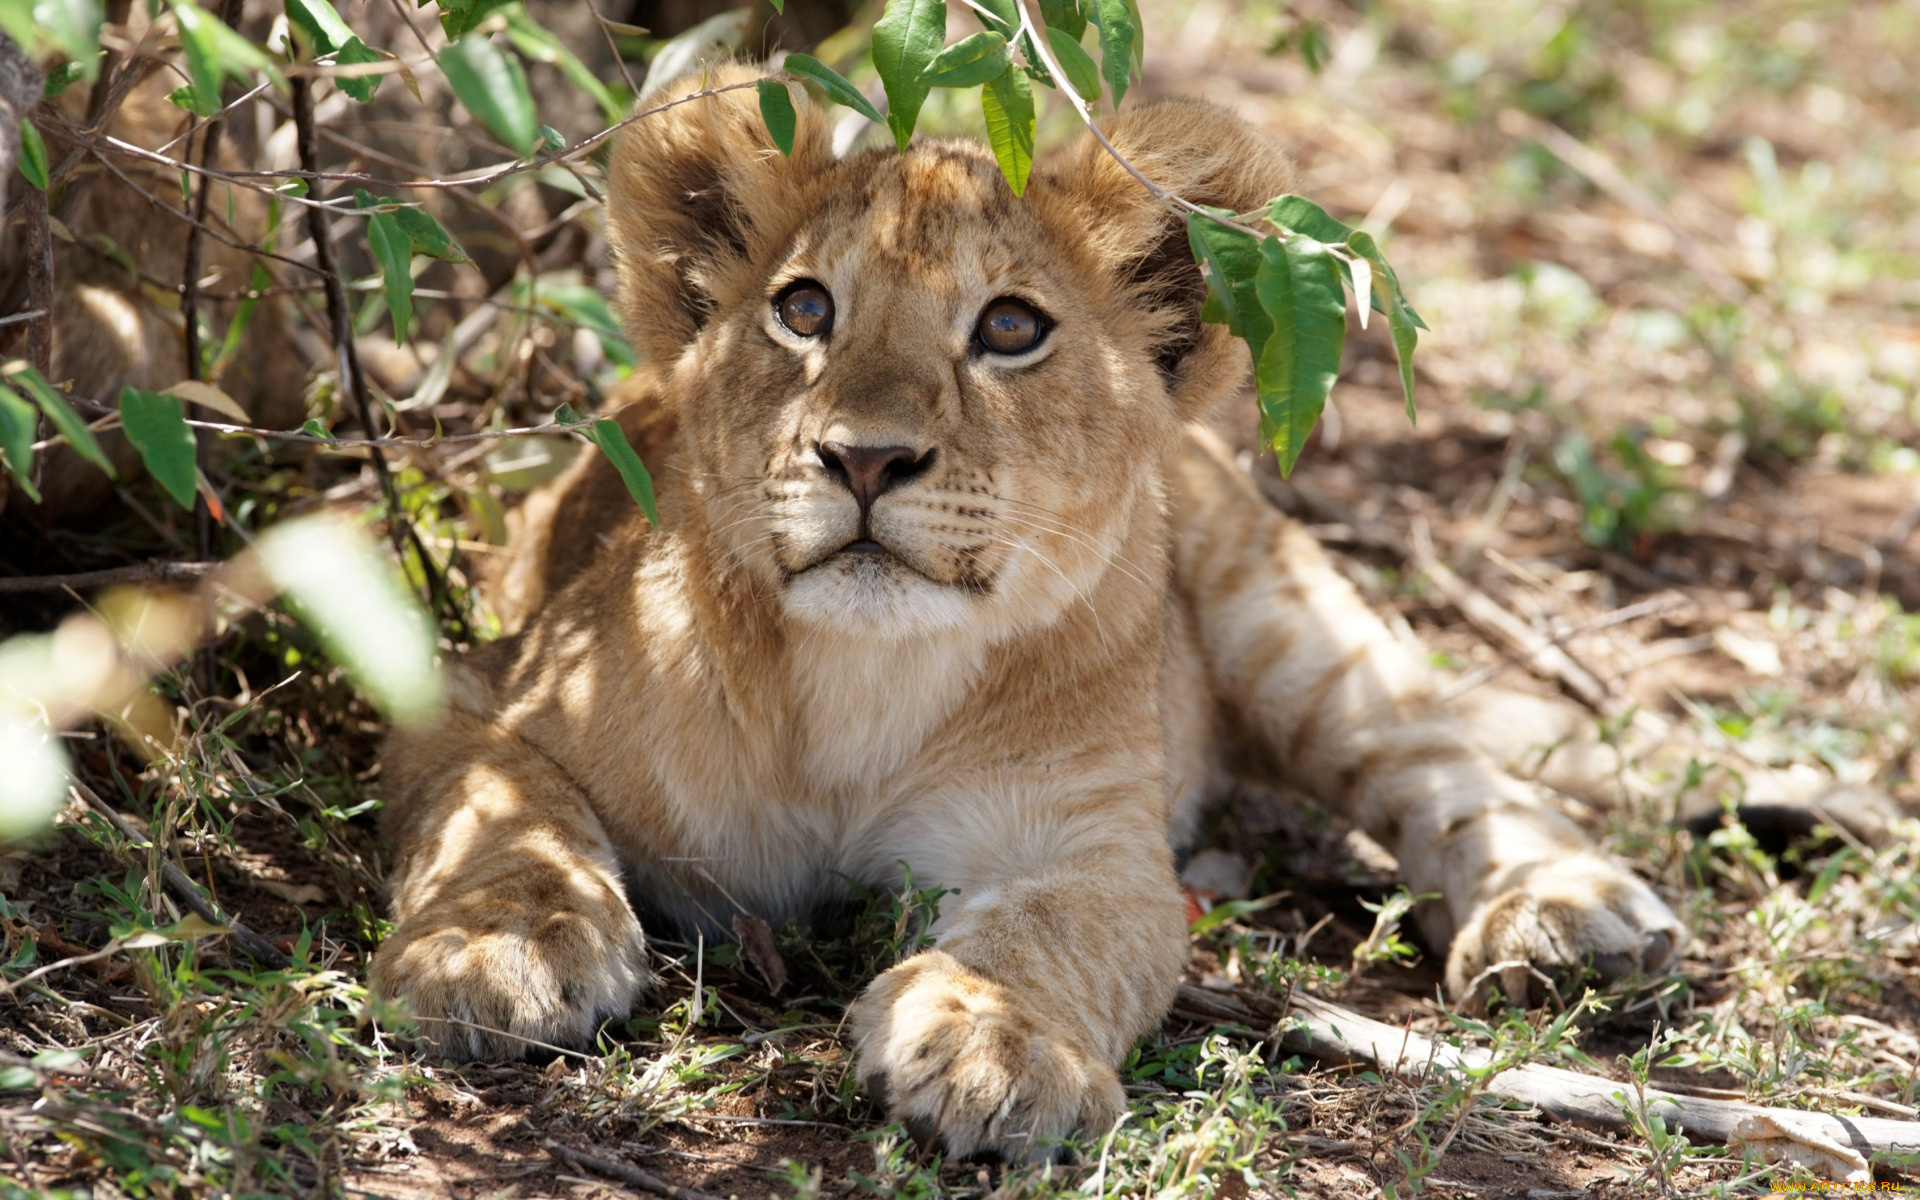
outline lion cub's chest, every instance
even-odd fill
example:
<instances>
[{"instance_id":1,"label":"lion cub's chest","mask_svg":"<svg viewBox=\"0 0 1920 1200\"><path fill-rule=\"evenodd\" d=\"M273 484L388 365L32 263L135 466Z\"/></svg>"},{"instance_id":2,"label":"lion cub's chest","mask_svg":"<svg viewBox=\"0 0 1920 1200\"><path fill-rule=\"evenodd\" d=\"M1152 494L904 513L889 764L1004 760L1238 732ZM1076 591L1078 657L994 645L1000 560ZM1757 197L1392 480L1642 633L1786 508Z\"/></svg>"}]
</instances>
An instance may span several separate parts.
<instances>
[{"instance_id":1,"label":"lion cub's chest","mask_svg":"<svg viewBox=\"0 0 1920 1200\"><path fill-rule=\"evenodd\" d=\"M909 766L968 696L981 675L986 651L976 640L956 635L884 642L840 637L818 637L798 642L789 664L789 727L794 769L802 786L812 789L876 788Z\"/></svg>"},{"instance_id":2,"label":"lion cub's chest","mask_svg":"<svg viewBox=\"0 0 1920 1200\"><path fill-rule=\"evenodd\" d=\"M949 773L937 763L953 718L964 709L983 672L985 648L957 640L884 643L822 638L796 641L785 679L763 678L759 684L773 693L751 715L712 696L713 711L670 723L687 736L666 736L649 748L660 819L637 824L618 811L603 814L618 851L653 908L684 926L728 926L720 915L740 909L771 920L802 918L818 905L844 897L848 880L881 883L896 875L901 851L894 834L917 819L933 778Z\"/></svg>"}]
</instances>

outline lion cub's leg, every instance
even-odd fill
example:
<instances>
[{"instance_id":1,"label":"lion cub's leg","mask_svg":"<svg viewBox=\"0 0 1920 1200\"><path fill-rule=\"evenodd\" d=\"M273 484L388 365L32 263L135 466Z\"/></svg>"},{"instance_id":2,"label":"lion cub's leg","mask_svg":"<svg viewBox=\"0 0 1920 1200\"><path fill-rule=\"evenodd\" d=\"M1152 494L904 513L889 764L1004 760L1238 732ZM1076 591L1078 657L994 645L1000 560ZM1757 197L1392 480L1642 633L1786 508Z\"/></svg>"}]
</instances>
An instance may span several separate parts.
<instances>
[{"instance_id":1,"label":"lion cub's leg","mask_svg":"<svg viewBox=\"0 0 1920 1200\"><path fill-rule=\"evenodd\" d=\"M1550 974L1588 962L1606 978L1665 966L1679 950L1681 927L1652 890L1623 864L1599 851L1578 828L1477 751L1460 722L1437 702L1423 652L1396 640L1328 561L1309 533L1264 502L1213 435L1193 430L1175 476L1176 575L1194 614L1216 689L1248 736L1252 756L1335 807L1397 854L1406 882L1415 893L1438 892L1444 905L1423 908L1422 925L1435 946L1450 945L1448 989L1461 997L1485 971L1516 1002L1537 993L1531 967Z\"/></svg>"},{"instance_id":2,"label":"lion cub's leg","mask_svg":"<svg viewBox=\"0 0 1920 1200\"><path fill-rule=\"evenodd\" d=\"M935 946L879 975L850 1009L849 1021L861 1084L921 1139L959 1157L992 1153L1014 1162L1047 1157L1076 1128L1097 1139L1126 1108L1116 1067L1136 1039L1157 1026L1171 1002L1188 951L1184 908L1166 842L1158 797L1133 785L1066 800L1020 802L1016 783L996 778L993 803L971 804L965 845L926 830L904 830L895 848L917 850L916 875L960 889L942 901ZM1057 781L1035 781L1035 797L1059 792Z\"/></svg>"},{"instance_id":3,"label":"lion cub's leg","mask_svg":"<svg viewBox=\"0 0 1920 1200\"><path fill-rule=\"evenodd\" d=\"M398 862L391 879L394 926L371 967L376 988L406 1001L421 1021L421 1034L445 1054L473 1058L519 1058L535 1043L587 1046L601 1020L625 1015L648 980L643 932L625 897L616 858L595 815L576 786L544 754L488 722L456 711L433 730L393 736L383 754L389 800L384 823Z\"/></svg>"}]
</instances>

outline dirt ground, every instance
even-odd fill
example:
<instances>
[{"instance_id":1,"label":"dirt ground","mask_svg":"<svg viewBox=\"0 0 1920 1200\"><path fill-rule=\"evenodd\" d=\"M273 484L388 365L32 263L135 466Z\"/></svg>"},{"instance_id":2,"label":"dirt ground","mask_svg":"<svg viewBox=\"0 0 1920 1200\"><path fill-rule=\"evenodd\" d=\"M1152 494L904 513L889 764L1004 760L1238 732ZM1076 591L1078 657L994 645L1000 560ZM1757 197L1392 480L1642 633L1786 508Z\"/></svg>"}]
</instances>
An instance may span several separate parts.
<instances>
[{"instance_id":1,"label":"dirt ground","mask_svg":"<svg viewBox=\"0 0 1920 1200\"><path fill-rule=\"evenodd\" d=\"M1569 676L1506 642L1422 566L1435 561L1598 683L1611 716L1640 709L1692 744L1763 770L1797 768L1920 806L1920 97L1911 80L1920 19L1912 5L1676 0L1640 5L1524 0L1377 4L1146 0L1145 94L1202 94L1272 128L1302 164L1301 192L1375 232L1431 328L1419 347L1418 424L1408 426L1386 328L1353 324L1332 408L1289 481L1254 446L1252 397L1220 417L1273 502L1310 525L1366 595L1422 639L1465 698L1491 686L1564 698ZM843 930L776 930L785 987L731 947L664 945L660 996L610 1037L609 1053L534 1064L450 1066L406 1051L376 1027L364 971L380 930L382 858L369 810L378 720L284 614L243 622L166 685L200 735L181 764L149 769L98 726L68 739L80 779L160 840L221 907L300 960L293 972L265 971L213 941L124 948L118 939L186 916L157 883L157 861L77 803L45 840L0 852L0 1196L354 1195L514 1200L545 1196L1404 1196L1509 1198L1743 1195L1813 1179L1654 1127L1584 1128L1501 1106L1455 1075L1408 1082L1289 1055L1277 1030L1224 1026L1179 1009L1127 1067L1132 1113L1122 1135L1049 1169L937 1162L853 1090L837 1025L870 951L873 911ZM1376 915L1395 893L1390 860L1290 797L1231 797L1210 844L1241 855L1265 904L1196 935L1189 983L1229 995L1280 997L1297 987L1415 1031L1526 1046L1531 1060L1733 1100L1920 1120L1920 825L1794 844L1706 811L1669 761L1633 770L1621 807L1578 811L1639 863L1695 933L1676 972L1581 1018L1576 1059L1545 1039L1551 1012L1466 1030L1449 1020L1432 953ZM447 447L408 460L449 544L487 542L480 493L515 502L476 456ZM370 470L287 452L248 463L250 496L369 505L379 495ZM115 566L171 551L112 526L0 548L0 573L26 575ZM464 366L436 408L405 415L415 428L474 426L500 375ZM71 599L0 593L0 636L50 628ZM1881 1160L1874 1181L1920 1188L1913 1162ZM552 411L530 366L513 411ZM970 129L965 107L927 119Z\"/></svg>"}]
</instances>

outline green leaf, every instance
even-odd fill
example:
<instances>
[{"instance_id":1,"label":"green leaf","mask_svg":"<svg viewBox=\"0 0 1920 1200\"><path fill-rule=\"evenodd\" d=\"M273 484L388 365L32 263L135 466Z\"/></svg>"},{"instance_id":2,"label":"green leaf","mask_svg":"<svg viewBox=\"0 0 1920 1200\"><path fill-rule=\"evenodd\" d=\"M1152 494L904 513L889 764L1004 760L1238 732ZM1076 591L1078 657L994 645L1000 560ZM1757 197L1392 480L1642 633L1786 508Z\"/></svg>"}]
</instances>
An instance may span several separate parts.
<instances>
[{"instance_id":1,"label":"green leaf","mask_svg":"<svg viewBox=\"0 0 1920 1200\"><path fill-rule=\"evenodd\" d=\"M1259 301L1274 327L1255 361L1257 390L1262 414L1263 435L1277 455L1283 475L1290 473L1324 406L1339 369L1345 334L1345 293L1335 261L1325 244L1298 232L1283 242L1271 237L1261 243L1261 264L1255 279Z\"/></svg>"},{"instance_id":2,"label":"green leaf","mask_svg":"<svg viewBox=\"0 0 1920 1200\"><path fill-rule=\"evenodd\" d=\"M0 31L10 36L33 57L40 58L47 49L57 50L84 79L92 80L97 73L101 50L99 37L104 21L99 0L0 0ZM48 86L52 86L53 76L50 72Z\"/></svg>"},{"instance_id":3,"label":"green leaf","mask_svg":"<svg viewBox=\"0 0 1920 1200\"><path fill-rule=\"evenodd\" d=\"M515 48L528 59L557 67L569 81L592 99L610 124L627 115L621 103L591 69L556 36L536 22L522 3L508 9L506 31Z\"/></svg>"},{"instance_id":4,"label":"green leaf","mask_svg":"<svg viewBox=\"0 0 1920 1200\"><path fill-rule=\"evenodd\" d=\"M432 623L403 585L396 569L360 531L335 517L306 517L275 525L257 540L260 561L302 621L314 628L330 655L389 717L401 725L429 720L439 709L443 695Z\"/></svg>"},{"instance_id":5,"label":"green leaf","mask_svg":"<svg viewBox=\"0 0 1920 1200\"><path fill-rule=\"evenodd\" d=\"M1364 258L1373 266L1375 275L1374 299L1376 310L1384 300L1391 338L1396 352L1409 423L1417 423L1413 358L1417 343L1419 330L1427 327L1405 302L1397 276L1380 251L1371 235L1356 231L1347 241L1350 251Z\"/></svg>"},{"instance_id":6,"label":"green leaf","mask_svg":"<svg viewBox=\"0 0 1920 1200\"><path fill-rule=\"evenodd\" d=\"M372 100L383 78L380 74L340 75L334 77L336 85L349 96L361 102L368 102ZM363 65L383 62L383 56L369 47L358 36L349 39L335 55L335 65Z\"/></svg>"},{"instance_id":7,"label":"green leaf","mask_svg":"<svg viewBox=\"0 0 1920 1200\"><path fill-rule=\"evenodd\" d=\"M1059 29L1048 27L1047 34L1049 46L1068 78L1068 82L1081 97L1090 103L1097 102L1101 94L1101 81L1098 67L1076 38Z\"/></svg>"},{"instance_id":8,"label":"green leaf","mask_svg":"<svg viewBox=\"0 0 1920 1200\"><path fill-rule=\"evenodd\" d=\"M35 401L57 431L79 455L98 467L112 479L117 479L117 474L92 433L78 414L33 367L22 364L6 378L14 388L25 392Z\"/></svg>"},{"instance_id":9,"label":"green leaf","mask_svg":"<svg viewBox=\"0 0 1920 1200\"><path fill-rule=\"evenodd\" d=\"M921 78L940 51L945 39L946 21L945 0L888 0L883 16L873 27L872 58L888 97L889 109L886 120L893 132L899 150L905 151L931 86Z\"/></svg>"},{"instance_id":10,"label":"green leaf","mask_svg":"<svg viewBox=\"0 0 1920 1200\"><path fill-rule=\"evenodd\" d=\"M643 510L650 524L657 528L658 522L654 492L649 473L615 420L602 418L594 421L590 429L581 431L613 464L630 494ZM571 418L571 410L563 410Z\"/></svg>"},{"instance_id":11,"label":"green leaf","mask_svg":"<svg viewBox=\"0 0 1920 1200\"><path fill-rule=\"evenodd\" d=\"M328 0L284 0L285 13L290 26L304 41L309 50L316 56L336 53L355 36Z\"/></svg>"},{"instance_id":12,"label":"green leaf","mask_svg":"<svg viewBox=\"0 0 1920 1200\"><path fill-rule=\"evenodd\" d=\"M11 473L24 494L35 503L40 503L40 496L31 481L32 465L37 429L37 418L34 406L9 389L0 388L0 460Z\"/></svg>"},{"instance_id":13,"label":"green leaf","mask_svg":"<svg viewBox=\"0 0 1920 1200\"><path fill-rule=\"evenodd\" d=\"M1260 264L1259 241L1247 234L1202 215L1190 214L1187 219L1189 243L1208 283L1208 296L1201 313L1203 321L1227 325L1230 333L1247 341L1256 361L1272 326L1261 305L1254 283ZM1232 218L1228 210L1215 210L1223 218Z\"/></svg>"},{"instance_id":14,"label":"green leaf","mask_svg":"<svg viewBox=\"0 0 1920 1200\"><path fill-rule=\"evenodd\" d=\"M199 116L211 116L220 110L220 91L229 78L243 78L248 70L263 70L278 83L283 78L264 52L217 18L186 0L171 0L187 62L190 82L189 107Z\"/></svg>"},{"instance_id":15,"label":"green leaf","mask_svg":"<svg viewBox=\"0 0 1920 1200\"><path fill-rule=\"evenodd\" d=\"M768 0L771 6L777 14L784 14L784 4L785 0Z\"/></svg>"},{"instance_id":16,"label":"green leaf","mask_svg":"<svg viewBox=\"0 0 1920 1200\"><path fill-rule=\"evenodd\" d=\"M934 87L969 88L987 83L1004 73L1011 62L1007 39L996 32L979 32L957 42L936 56L922 74L921 80Z\"/></svg>"},{"instance_id":17,"label":"green leaf","mask_svg":"<svg viewBox=\"0 0 1920 1200\"><path fill-rule=\"evenodd\" d=\"M1019 26L1020 20L1019 13L1014 0L975 0L974 14L986 30L1000 34L1010 40Z\"/></svg>"},{"instance_id":18,"label":"green leaf","mask_svg":"<svg viewBox=\"0 0 1920 1200\"><path fill-rule=\"evenodd\" d=\"M1076 45L1088 25L1075 0L1041 0L1040 7L1042 21L1049 30L1056 30L1073 40Z\"/></svg>"},{"instance_id":19,"label":"green leaf","mask_svg":"<svg viewBox=\"0 0 1920 1200\"><path fill-rule=\"evenodd\" d=\"M432 215L421 209L413 207L402 207L394 210L390 215L407 237L414 251L451 263L463 264L471 261L462 248Z\"/></svg>"},{"instance_id":20,"label":"green leaf","mask_svg":"<svg viewBox=\"0 0 1920 1200\"><path fill-rule=\"evenodd\" d=\"M337 440L328 428L317 419L310 418L302 424L300 431L305 434L330 441Z\"/></svg>"},{"instance_id":21,"label":"green leaf","mask_svg":"<svg viewBox=\"0 0 1920 1200\"><path fill-rule=\"evenodd\" d=\"M452 263L460 264L472 261L437 219L420 208L389 198L378 197L363 189L355 189L355 203L358 210L385 209L405 233L413 251Z\"/></svg>"},{"instance_id":22,"label":"green leaf","mask_svg":"<svg viewBox=\"0 0 1920 1200\"><path fill-rule=\"evenodd\" d=\"M1415 329L1424 331L1429 328L1412 306L1406 302L1397 274L1381 253L1371 235L1359 230L1348 239L1348 246L1352 251L1365 257L1373 264L1377 277L1384 280L1388 289L1405 310L1408 320ZM1374 310L1390 313L1390 309L1382 307L1381 303L1374 303Z\"/></svg>"},{"instance_id":23,"label":"green leaf","mask_svg":"<svg viewBox=\"0 0 1920 1200\"><path fill-rule=\"evenodd\" d=\"M477 27L493 12L513 2L513 0L439 0L440 18L444 33L450 42L458 39ZM424 8L424 2L415 6Z\"/></svg>"},{"instance_id":24,"label":"green leaf","mask_svg":"<svg viewBox=\"0 0 1920 1200\"><path fill-rule=\"evenodd\" d=\"M524 72L518 61L504 54L485 36L468 36L443 48L437 60L456 96L468 110L514 151L523 155L530 153L538 139L538 125L533 101Z\"/></svg>"},{"instance_id":25,"label":"green leaf","mask_svg":"<svg viewBox=\"0 0 1920 1200\"><path fill-rule=\"evenodd\" d=\"M1136 13L1125 0L1088 0L1088 15L1098 31L1102 56L1101 71L1112 93L1114 105L1118 108L1128 88L1139 38Z\"/></svg>"},{"instance_id":26,"label":"green leaf","mask_svg":"<svg viewBox=\"0 0 1920 1200\"><path fill-rule=\"evenodd\" d=\"M1287 230L1301 232L1323 243L1338 244L1347 241L1353 230L1332 217L1317 204L1299 195L1288 194L1271 201L1268 207L1268 219L1275 225Z\"/></svg>"},{"instance_id":27,"label":"green leaf","mask_svg":"<svg viewBox=\"0 0 1920 1200\"><path fill-rule=\"evenodd\" d=\"M982 92L982 103L991 147L1002 172L1016 196L1024 194L1033 158L1036 119L1030 81L1024 72L1010 68L998 78L988 83Z\"/></svg>"},{"instance_id":28,"label":"green leaf","mask_svg":"<svg viewBox=\"0 0 1920 1200\"><path fill-rule=\"evenodd\" d=\"M377 212L369 216L367 230L369 247L382 272L386 305L393 321L395 341L405 343L411 319L413 283L411 275L412 244L406 233L392 214Z\"/></svg>"},{"instance_id":29,"label":"green leaf","mask_svg":"<svg viewBox=\"0 0 1920 1200\"><path fill-rule=\"evenodd\" d=\"M129 440L140 454L149 472L182 508L193 509L196 489L196 444L193 431L185 422L183 404L179 397L126 386L118 396L122 427Z\"/></svg>"},{"instance_id":30,"label":"green leaf","mask_svg":"<svg viewBox=\"0 0 1920 1200\"><path fill-rule=\"evenodd\" d=\"M65 92L72 84L82 79L87 72L80 62L68 61L49 68L42 93L42 99L53 99Z\"/></svg>"},{"instance_id":31,"label":"green leaf","mask_svg":"<svg viewBox=\"0 0 1920 1200\"><path fill-rule=\"evenodd\" d=\"M382 62L381 56L365 44L345 23L329 0L285 0L285 10L289 24L305 43L315 57L334 56L335 64L352 65ZM358 101L365 102L372 99L382 79L379 75L338 76L335 81L341 90Z\"/></svg>"},{"instance_id":32,"label":"green leaf","mask_svg":"<svg viewBox=\"0 0 1920 1200\"><path fill-rule=\"evenodd\" d=\"M30 120L22 119L20 123L20 156L17 165L22 176L36 189L43 191L47 188L49 170L47 154L44 142L38 130Z\"/></svg>"},{"instance_id":33,"label":"green leaf","mask_svg":"<svg viewBox=\"0 0 1920 1200\"><path fill-rule=\"evenodd\" d=\"M771 138L784 156L792 156L797 123L797 115L787 85L783 82L771 79L762 79L756 84L760 111Z\"/></svg>"},{"instance_id":34,"label":"green leaf","mask_svg":"<svg viewBox=\"0 0 1920 1200\"><path fill-rule=\"evenodd\" d=\"M783 70L810 79L820 85L830 99L842 105L853 109L875 123L885 123L885 119L847 79L811 56L803 54L789 54L783 62Z\"/></svg>"}]
</instances>

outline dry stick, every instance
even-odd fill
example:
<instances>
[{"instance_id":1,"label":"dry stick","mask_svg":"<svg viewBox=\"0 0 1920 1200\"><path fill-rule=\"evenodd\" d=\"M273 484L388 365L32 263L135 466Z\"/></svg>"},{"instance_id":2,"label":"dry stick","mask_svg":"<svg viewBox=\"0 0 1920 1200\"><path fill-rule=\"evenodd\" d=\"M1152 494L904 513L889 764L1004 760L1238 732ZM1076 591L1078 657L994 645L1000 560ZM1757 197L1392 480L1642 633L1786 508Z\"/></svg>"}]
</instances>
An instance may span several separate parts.
<instances>
[{"instance_id":1,"label":"dry stick","mask_svg":"<svg viewBox=\"0 0 1920 1200\"><path fill-rule=\"evenodd\" d=\"M198 580L217 569L221 564L216 562L177 562L153 561L121 567L74 573L42 576L0 577L0 594L57 591L142 582L166 582Z\"/></svg>"},{"instance_id":2,"label":"dry stick","mask_svg":"<svg viewBox=\"0 0 1920 1200\"><path fill-rule=\"evenodd\" d=\"M341 379L353 399L358 417L369 438L378 438L368 387L359 359L343 282L336 260L325 207L316 204L306 209L317 266L325 284L327 306ZM458 641L466 635L465 623L451 599L438 568L401 505L384 454L376 447L370 449L370 458L388 506L387 531L396 553L404 564L407 544L413 545L435 609L454 630ZM320 165L311 83L305 76L290 79L298 153L303 171L317 173Z\"/></svg>"},{"instance_id":3,"label":"dry stick","mask_svg":"<svg viewBox=\"0 0 1920 1200\"><path fill-rule=\"evenodd\" d=\"M1296 478L1292 483L1292 494L1323 518L1345 524L1355 531L1356 541L1412 562L1432 583L1436 591L1484 635L1498 643L1521 664L1544 679L1557 684L1602 715L1616 720L1627 711L1626 706L1593 672L1577 661L1560 640L1540 633L1436 559L1424 522L1418 524L1412 544L1386 533L1373 531L1345 508L1310 485Z\"/></svg>"},{"instance_id":4,"label":"dry stick","mask_svg":"<svg viewBox=\"0 0 1920 1200\"><path fill-rule=\"evenodd\" d=\"M1565 647L1554 642L1455 573L1435 556L1423 521L1416 524L1412 560L1438 592L1452 604L1469 622L1530 665L1548 673L1575 697L1604 716L1617 720L1626 710L1626 705L1591 671L1575 659Z\"/></svg>"},{"instance_id":5,"label":"dry stick","mask_svg":"<svg viewBox=\"0 0 1920 1200\"><path fill-rule=\"evenodd\" d=\"M1829 1114L1678 1094L1648 1086L1641 1112L1689 1135L1720 1142L1748 1140L1755 1128L1774 1127L1801 1144L1850 1150L1865 1159L1920 1156L1920 1122ZM1325 1000L1296 992L1285 1010L1288 1026L1279 1034L1282 1047L1331 1063L1365 1063L1415 1083L1431 1076L1435 1069L1482 1069L1494 1060L1491 1050L1455 1047L1403 1027L1381 1022ZM1535 1107L1547 1117L1614 1132L1637 1133L1634 1117L1627 1112L1627 1096L1638 1107L1642 1100L1632 1084L1559 1068L1527 1064L1509 1068L1486 1080L1486 1094ZM1183 983L1174 1012L1206 1022L1227 1022L1257 1028L1270 1027L1282 1014L1281 1007L1241 993L1220 993Z\"/></svg>"},{"instance_id":6,"label":"dry stick","mask_svg":"<svg viewBox=\"0 0 1920 1200\"><path fill-rule=\"evenodd\" d=\"M720 1200L710 1193L677 1185L661 1177L629 1164L608 1160L567 1147L549 1138L543 1145L551 1156L562 1162L609 1178L616 1179L653 1194L673 1200Z\"/></svg>"},{"instance_id":7,"label":"dry stick","mask_svg":"<svg viewBox=\"0 0 1920 1200\"><path fill-rule=\"evenodd\" d=\"M84 784L74 780L71 786L74 792L132 842L142 845L153 845L160 858L163 875L170 889L195 913L210 923L226 927L233 943L250 957L269 969L286 970L292 966L291 959L271 943L236 919L224 914L205 897L197 884L169 859L147 835L141 833L96 793Z\"/></svg>"},{"instance_id":8,"label":"dry stick","mask_svg":"<svg viewBox=\"0 0 1920 1200\"><path fill-rule=\"evenodd\" d=\"M188 427L232 435L247 435L269 440L318 445L338 449L397 447L402 448L426 448L449 444L484 442L523 437L571 433L589 428L594 423L590 420L566 424L555 423L460 434L439 434L414 437L340 438L329 435L317 435L298 430L276 430L230 423L187 418L183 421ZM67 398L78 408L97 417L112 418L117 416L117 409L95 398L69 393ZM95 432L112 425L97 420L89 425ZM37 451L54 440L50 438L43 442L37 442L34 447Z\"/></svg>"},{"instance_id":9,"label":"dry stick","mask_svg":"<svg viewBox=\"0 0 1920 1200\"><path fill-rule=\"evenodd\" d=\"M1684 606L1689 602L1679 594L1667 592L1625 607L1609 611L1553 634L1531 653L1508 653L1499 661L1464 675L1440 692L1442 702L1451 701L1485 683L1511 667L1524 664L1541 649L1561 647L1573 638Z\"/></svg>"}]
</instances>

